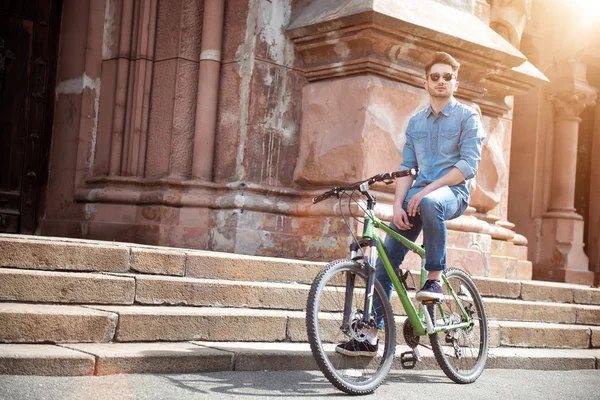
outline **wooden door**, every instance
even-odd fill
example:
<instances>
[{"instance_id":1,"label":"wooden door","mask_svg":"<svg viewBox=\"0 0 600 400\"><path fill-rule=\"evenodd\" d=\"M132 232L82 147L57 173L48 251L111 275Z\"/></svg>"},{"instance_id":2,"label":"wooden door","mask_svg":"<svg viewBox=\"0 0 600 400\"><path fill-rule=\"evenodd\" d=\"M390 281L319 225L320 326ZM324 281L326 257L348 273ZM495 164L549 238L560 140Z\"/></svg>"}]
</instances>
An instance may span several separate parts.
<instances>
[{"instance_id":1,"label":"wooden door","mask_svg":"<svg viewBox=\"0 0 600 400\"><path fill-rule=\"evenodd\" d=\"M56 12L53 8L53 0L0 0L0 232L34 234L37 217L38 200L42 181L48 167L47 157L50 129L47 118L48 101L48 87L50 72L55 61L56 38Z\"/></svg>"}]
</instances>

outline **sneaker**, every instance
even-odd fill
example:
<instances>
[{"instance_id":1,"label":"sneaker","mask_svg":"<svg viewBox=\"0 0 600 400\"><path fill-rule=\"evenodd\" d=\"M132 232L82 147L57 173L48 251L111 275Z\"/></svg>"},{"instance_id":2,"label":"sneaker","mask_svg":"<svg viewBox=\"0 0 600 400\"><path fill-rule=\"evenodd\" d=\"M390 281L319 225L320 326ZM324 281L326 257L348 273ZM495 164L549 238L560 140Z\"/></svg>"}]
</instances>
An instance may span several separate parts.
<instances>
[{"instance_id":1,"label":"sneaker","mask_svg":"<svg viewBox=\"0 0 600 400\"><path fill-rule=\"evenodd\" d=\"M335 350L339 353L348 356L369 356L371 357L376 355L378 350L378 342L374 345L370 344L367 340L360 342L352 338L349 342L337 345Z\"/></svg>"},{"instance_id":2,"label":"sneaker","mask_svg":"<svg viewBox=\"0 0 600 400\"><path fill-rule=\"evenodd\" d=\"M440 282L436 280L427 280L424 285L423 288L416 293L416 298L418 301L437 300L443 300L444 296L441 289Z\"/></svg>"}]
</instances>

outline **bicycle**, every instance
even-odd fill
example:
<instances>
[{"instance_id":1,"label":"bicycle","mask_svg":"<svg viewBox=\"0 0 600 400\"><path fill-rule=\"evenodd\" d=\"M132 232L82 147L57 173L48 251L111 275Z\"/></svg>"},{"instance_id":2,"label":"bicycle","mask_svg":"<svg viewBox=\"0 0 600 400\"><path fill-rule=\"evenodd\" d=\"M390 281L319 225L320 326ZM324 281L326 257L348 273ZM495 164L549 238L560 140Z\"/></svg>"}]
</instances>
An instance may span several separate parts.
<instances>
[{"instance_id":1,"label":"bicycle","mask_svg":"<svg viewBox=\"0 0 600 400\"><path fill-rule=\"evenodd\" d=\"M354 240L350 247L350 258L330 262L318 273L311 286L307 302L306 323L309 343L314 357L320 369L330 382L341 391L355 395L373 393L391 370L396 354L396 323L392 308L382 286L375 278L375 257L380 257L407 317L402 326L404 340L411 350L400 354L400 366L406 369L414 368L421 359L417 346L429 347L420 342L421 337L427 335L437 362L448 378L462 384L474 382L484 370L488 355L489 333L487 318L481 296L475 284L468 274L459 269L447 269L442 276L444 301L424 301L416 308L408 294L408 290L416 290L414 278L409 270L405 272L392 266L385 248L375 229L380 229L402 243L421 257L420 289L425 282L425 249L405 238L374 215L376 199L369 191L370 186L379 182L390 184L397 178L410 175L415 179L417 171L412 169L376 175L346 187L335 187L313 199L313 205L333 196L338 198L342 216L350 229L350 225L343 212L342 199L348 196L348 207L357 204L363 211L363 234L358 239L351 230ZM338 344L353 339L364 342L368 329L376 327L376 318L381 311L384 327L378 331L378 350L375 356L345 356L334 351ZM378 310L373 310L374 297L380 306ZM366 207L358 200L357 192L366 203ZM412 287L408 285L408 277L412 278Z\"/></svg>"}]
</instances>

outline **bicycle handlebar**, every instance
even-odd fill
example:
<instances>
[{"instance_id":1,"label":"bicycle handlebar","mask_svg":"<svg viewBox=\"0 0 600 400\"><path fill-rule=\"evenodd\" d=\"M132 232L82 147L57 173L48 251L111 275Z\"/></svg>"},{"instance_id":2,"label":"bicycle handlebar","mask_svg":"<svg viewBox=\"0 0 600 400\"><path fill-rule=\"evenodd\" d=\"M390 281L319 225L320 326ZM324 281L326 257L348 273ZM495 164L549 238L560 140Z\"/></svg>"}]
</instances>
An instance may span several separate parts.
<instances>
[{"instance_id":1,"label":"bicycle handlebar","mask_svg":"<svg viewBox=\"0 0 600 400\"><path fill-rule=\"evenodd\" d=\"M338 199L340 194L347 191L362 190L361 187L366 182L370 186L375 183L379 182L383 182L388 185L392 183L395 179L406 176L412 176L414 180L418 172L414 167L408 170L397 171L380 174L371 177L365 180L357 182L349 186L343 187L335 187L327 191L320 195L313 198L312 203L315 204L335 195Z\"/></svg>"}]
</instances>

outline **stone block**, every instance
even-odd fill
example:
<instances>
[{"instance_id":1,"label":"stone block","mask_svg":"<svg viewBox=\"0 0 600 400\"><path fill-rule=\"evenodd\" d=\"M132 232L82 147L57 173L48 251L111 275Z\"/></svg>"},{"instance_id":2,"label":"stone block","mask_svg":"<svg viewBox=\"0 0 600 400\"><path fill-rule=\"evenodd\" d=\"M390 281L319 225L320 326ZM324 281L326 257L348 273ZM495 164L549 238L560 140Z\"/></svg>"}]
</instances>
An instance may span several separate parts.
<instances>
[{"instance_id":1,"label":"stone block","mask_svg":"<svg viewBox=\"0 0 600 400\"><path fill-rule=\"evenodd\" d=\"M570 285L560 284L549 282L534 281L530 282L523 281L521 285L521 297L523 300L542 301L568 303L572 303L574 296L574 287Z\"/></svg>"},{"instance_id":2,"label":"stone block","mask_svg":"<svg viewBox=\"0 0 600 400\"><path fill-rule=\"evenodd\" d=\"M516 278L520 280L532 280L532 276L533 266L531 262L530 261L526 261L519 259L517 263L517 269Z\"/></svg>"},{"instance_id":3,"label":"stone block","mask_svg":"<svg viewBox=\"0 0 600 400\"><path fill-rule=\"evenodd\" d=\"M20 303L0 303L0 342L9 343L71 342L106 342L113 339L117 324L117 315L113 313L100 311L82 307L75 306L30 304Z\"/></svg>"},{"instance_id":4,"label":"stone block","mask_svg":"<svg viewBox=\"0 0 600 400\"><path fill-rule=\"evenodd\" d=\"M316 274L327 264L319 262L311 262L280 258L249 256L201 251L187 252L187 264L186 275L190 277L252 281L312 283Z\"/></svg>"},{"instance_id":5,"label":"stone block","mask_svg":"<svg viewBox=\"0 0 600 400\"><path fill-rule=\"evenodd\" d=\"M235 363L234 370L239 371L259 371L298 370L316 370L317 366L307 343L247 343L233 342L225 343L203 342L191 342L193 343L222 351L229 352L235 355Z\"/></svg>"},{"instance_id":6,"label":"stone block","mask_svg":"<svg viewBox=\"0 0 600 400\"><path fill-rule=\"evenodd\" d=\"M228 371L233 369L233 353L187 343L174 343L157 342L153 343L110 343L76 344L63 345L65 347L96 356L96 375L132 374L149 373L175 374L209 372Z\"/></svg>"},{"instance_id":7,"label":"stone block","mask_svg":"<svg viewBox=\"0 0 600 400\"><path fill-rule=\"evenodd\" d=\"M447 229L447 243L448 247L452 247L475 250L485 253L490 253L492 246L492 240L490 235L478 233L459 231L451 229Z\"/></svg>"},{"instance_id":8,"label":"stone block","mask_svg":"<svg viewBox=\"0 0 600 400\"><path fill-rule=\"evenodd\" d=\"M497 323L488 321L488 327L490 336L489 337L489 347L499 347L501 344L501 332L500 325Z\"/></svg>"},{"instance_id":9,"label":"stone block","mask_svg":"<svg viewBox=\"0 0 600 400\"><path fill-rule=\"evenodd\" d=\"M537 348L588 348L590 344L590 328L573 325L558 324L510 322L500 322L499 324L501 333L500 342L502 346Z\"/></svg>"},{"instance_id":10,"label":"stone block","mask_svg":"<svg viewBox=\"0 0 600 400\"><path fill-rule=\"evenodd\" d=\"M587 304L600 305L600 289L594 288L581 287L574 290L574 302L581 304Z\"/></svg>"},{"instance_id":11,"label":"stone block","mask_svg":"<svg viewBox=\"0 0 600 400\"><path fill-rule=\"evenodd\" d=\"M577 308L577 324L594 325L600 325L600 306L582 305L578 305Z\"/></svg>"},{"instance_id":12,"label":"stone block","mask_svg":"<svg viewBox=\"0 0 600 400\"><path fill-rule=\"evenodd\" d=\"M485 305L488 318L502 320L525 321L537 321L576 324L576 306L568 304L557 304L544 302L519 301L491 298L485 299Z\"/></svg>"},{"instance_id":13,"label":"stone block","mask_svg":"<svg viewBox=\"0 0 600 400\"><path fill-rule=\"evenodd\" d=\"M135 292L135 282L133 278L121 277L91 273L59 272L40 271L0 268L0 300L5 301L38 302L52 303L115 304L133 304Z\"/></svg>"},{"instance_id":14,"label":"stone block","mask_svg":"<svg viewBox=\"0 0 600 400\"><path fill-rule=\"evenodd\" d=\"M514 243L501 240L493 239L491 249L491 253L496 256L515 257L515 247Z\"/></svg>"},{"instance_id":15,"label":"stone block","mask_svg":"<svg viewBox=\"0 0 600 400\"><path fill-rule=\"evenodd\" d=\"M297 310L303 310L306 306L309 287L295 284L278 284L258 282L237 282L235 281L161 277L150 276L137 278L136 302L142 304L163 304L226 307L240 307Z\"/></svg>"},{"instance_id":16,"label":"stone block","mask_svg":"<svg viewBox=\"0 0 600 400\"><path fill-rule=\"evenodd\" d=\"M511 257L491 255L490 258L490 277L504 278L509 279L517 279L517 266L518 262L517 259Z\"/></svg>"},{"instance_id":17,"label":"stone block","mask_svg":"<svg viewBox=\"0 0 600 400\"><path fill-rule=\"evenodd\" d=\"M521 282L513 280L494 278L489 278L473 277L480 294L485 297L492 297L511 298L515 299L519 297L521 290Z\"/></svg>"},{"instance_id":18,"label":"stone block","mask_svg":"<svg viewBox=\"0 0 600 400\"><path fill-rule=\"evenodd\" d=\"M591 347L594 348L600 348L600 327L592 327L590 328L591 334Z\"/></svg>"},{"instance_id":19,"label":"stone block","mask_svg":"<svg viewBox=\"0 0 600 400\"><path fill-rule=\"evenodd\" d=\"M511 256L524 261L528 260L528 250L527 246L518 245L514 245Z\"/></svg>"},{"instance_id":20,"label":"stone block","mask_svg":"<svg viewBox=\"0 0 600 400\"><path fill-rule=\"evenodd\" d=\"M119 325L116 333L115 340L121 342L150 341L176 341L197 340L220 341L280 341L286 338L286 321L290 312L272 310L268 311L259 310L209 307L207 308L189 307L130 306L126 307L115 307L107 306L100 309L119 314Z\"/></svg>"},{"instance_id":21,"label":"stone block","mask_svg":"<svg viewBox=\"0 0 600 400\"><path fill-rule=\"evenodd\" d=\"M447 250L447 268L458 268L465 271L472 276L489 276L489 273L486 267L488 264L488 255L477 250L448 247Z\"/></svg>"},{"instance_id":22,"label":"stone block","mask_svg":"<svg viewBox=\"0 0 600 400\"><path fill-rule=\"evenodd\" d=\"M142 248L132 247L131 252L131 268L136 271L145 273L183 276L185 272L185 266L186 256L184 252Z\"/></svg>"},{"instance_id":23,"label":"stone block","mask_svg":"<svg viewBox=\"0 0 600 400\"><path fill-rule=\"evenodd\" d=\"M589 350L567 349L538 349L512 348L500 347L502 348L490 349L490 356L486 368L491 369L520 369L550 371L550 370L561 371L587 369L595 369L596 360L597 354Z\"/></svg>"},{"instance_id":24,"label":"stone block","mask_svg":"<svg viewBox=\"0 0 600 400\"><path fill-rule=\"evenodd\" d=\"M29 238L2 236L0 240L0 266L35 269L119 272L126 272L129 268L129 249L123 245L114 245L99 241L55 240L48 240Z\"/></svg>"},{"instance_id":25,"label":"stone block","mask_svg":"<svg viewBox=\"0 0 600 400\"><path fill-rule=\"evenodd\" d=\"M49 376L75 376L94 375L95 358L91 355L54 345L36 344L0 344L0 375L26 375Z\"/></svg>"}]
</instances>

